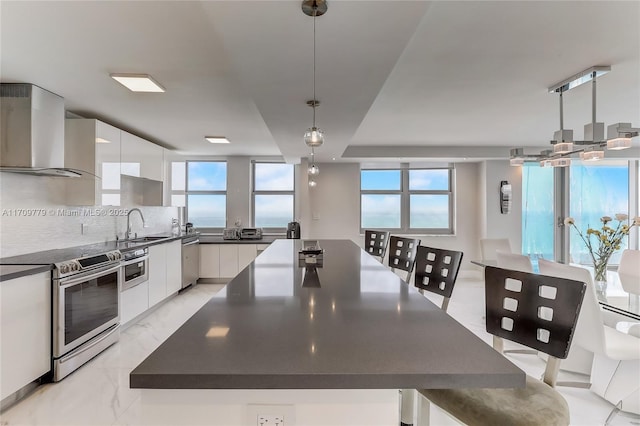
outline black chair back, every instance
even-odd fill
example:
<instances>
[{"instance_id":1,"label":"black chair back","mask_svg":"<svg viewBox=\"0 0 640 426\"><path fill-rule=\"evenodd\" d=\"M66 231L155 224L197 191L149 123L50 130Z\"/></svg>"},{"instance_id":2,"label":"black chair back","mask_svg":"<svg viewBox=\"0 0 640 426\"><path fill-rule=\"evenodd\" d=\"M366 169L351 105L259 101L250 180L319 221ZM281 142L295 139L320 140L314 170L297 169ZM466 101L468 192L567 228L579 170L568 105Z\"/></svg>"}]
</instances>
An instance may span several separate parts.
<instances>
[{"instance_id":1,"label":"black chair back","mask_svg":"<svg viewBox=\"0 0 640 426\"><path fill-rule=\"evenodd\" d=\"M486 266L485 270L486 330L491 334L524 345L560 359L567 357L586 287L583 282Z\"/></svg>"},{"instance_id":2,"label":"black chair back","mask_svg":"<svg viewBox=\"0 0 640 426\"><path fill-rule=\"evenodd\" d=\"M420 239L402 238L404 237L391 236L390 239L389 249L388 266L393 269L400 269L407 272L406 280L409 281L410 276L415 264L417 249L420 243Z\"/></svg>"},{"instance_id":3,"label":"black chair back","mask_svg":"<svg viewBox=\"0 0 640 426\"><path fill-rule=\"evenodd\" d=\"M417 250L415 277L414 284L417 288L435 293L440 295L447 299L451 296L463 257L463 253L458 251L434 248L425 246L419 246ZM448 300L443 303L443 310L447 308Z\"/></svg>"},{"instance_id":4,"label":"black chair back","mask_svg":"<svg viewBox=\"0 0 640 426\"><path fill-rule=\"evenodd\" d=\"M373 256L377 256L382 259L385 257L387 248L389 243L389 231L365 230L365 251L369 254Z\"/></svg>"}]
</instances>

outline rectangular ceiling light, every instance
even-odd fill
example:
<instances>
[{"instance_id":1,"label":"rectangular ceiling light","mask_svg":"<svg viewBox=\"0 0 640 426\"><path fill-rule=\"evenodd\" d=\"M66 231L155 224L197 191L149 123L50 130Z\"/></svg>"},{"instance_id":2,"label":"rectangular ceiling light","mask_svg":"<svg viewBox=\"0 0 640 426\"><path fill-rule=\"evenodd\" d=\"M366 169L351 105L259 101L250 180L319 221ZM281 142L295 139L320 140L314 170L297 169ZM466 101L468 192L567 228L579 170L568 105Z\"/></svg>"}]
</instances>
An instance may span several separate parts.
<instances>
[{"instance_id":1,"label":"rectangular ceiling light","mask_svg":"<svg viewBox=\"0 0 640 426\"><path fill-rule=\"evenodd\" d=\"M110 74L110 76L133 92L165 92L164 88L150 76L146 74Z\"/></svg>"},{"instance_id":2,"label":"rectangular ceiling light","mask_svg":"<svg viewBox=\"0 0 640 426\"><path fill-rule=\"evenodd\" d=\"M206 140L211 143L216 144L227 144L231 142L225 137L223 136L205 136L205 140Z\"/></svg>"},{"instance_id":3,"label":"rectangular ceiling light","mask_svg":"<svg viewBox=\"0 0 640 426\"><path fill-rule=\"evenodd\" d=\"M592 80L595 72L595 79L611 71L611 66L594 66L564 80L548 88L549 93L565 92L579 86Z\"/></svg>"}]
</instances>

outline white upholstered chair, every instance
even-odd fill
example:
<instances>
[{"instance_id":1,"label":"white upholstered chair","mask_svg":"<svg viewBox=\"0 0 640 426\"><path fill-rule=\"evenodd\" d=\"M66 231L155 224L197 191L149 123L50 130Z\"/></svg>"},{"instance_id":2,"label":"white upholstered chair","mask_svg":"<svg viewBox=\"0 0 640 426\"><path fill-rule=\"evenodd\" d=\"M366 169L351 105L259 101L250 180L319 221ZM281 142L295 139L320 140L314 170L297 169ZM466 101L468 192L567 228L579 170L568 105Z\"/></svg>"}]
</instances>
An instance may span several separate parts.
<instances>
[{"instance_id":1,"label":"white upholstered chair","mask_svg":"<svg viewBox=\"0 0 640 426\"><path fill-rule=\"evenodd\" d=\"M623 251L620 261L618 272L619 278L622 286L625 291L633 295L640 295L640 250L635 250L627 249Z\"/></svg>"},{"instance_id":2,"label":"white upholstered chair","mask_svg":"<svg viewBox=\"0 0 640 426\"><path fill-rule=\"evenodd\" d=\"M518 271L531 273L533 272L533 268L529 257L519 254L498 250L496 252L497 266L504 269L508 269Z\"/></svg>"},{"instance_id":3,"label":"white upholstered chair","mask_svg":"<svg viewBox=\"0 0 640 426\"><path fill-rule=\"evenodd\" d=\"M512 252L509 240L505 238L501 239L480 239L481 248L482 260L490 260L494 261L497 260L496 251Z\"/></svg>"},{"instance_id":4,"label":"white upholstered chair","mask_svg":"<svg viewBox=\"0 0 640 426\"><path fill-rule=\"evenodd\" d=\"M602 312L598 302L591 274L587 269L539 259L540 274L544 275L570 279L585 282L588 286L576 328L572 347L581 347L594 354L590 378L592 391L613 404L621 411L640 415L640 339L633 335L623 333L613 328L603 324Z\"/></svg>"}]
</instances>

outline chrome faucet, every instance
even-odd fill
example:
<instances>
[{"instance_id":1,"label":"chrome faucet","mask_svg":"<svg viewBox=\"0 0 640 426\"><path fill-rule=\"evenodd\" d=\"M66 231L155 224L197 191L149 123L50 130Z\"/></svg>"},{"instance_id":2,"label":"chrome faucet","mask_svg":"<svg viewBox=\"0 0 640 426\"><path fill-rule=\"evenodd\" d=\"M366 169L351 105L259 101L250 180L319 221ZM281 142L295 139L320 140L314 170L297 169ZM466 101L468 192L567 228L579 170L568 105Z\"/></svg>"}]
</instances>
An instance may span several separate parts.
<instances>
[{"instance_id":1,"label":"chrome faucet","mask_svg":"<svg viewBox=\"0 0 640 426\"><path fill-rule=\"evenodd\" d=\"M132 208L134 209L130 209L127 215L127 229L125 234L125 238L126 240L130 239L131 233L131 228L130 217L132 212L136 211L138 212L142 220L143 227L146 227L144 216L139 208ZM135 235L137 238L137 233Z\"/></svg>"}]
</instances>

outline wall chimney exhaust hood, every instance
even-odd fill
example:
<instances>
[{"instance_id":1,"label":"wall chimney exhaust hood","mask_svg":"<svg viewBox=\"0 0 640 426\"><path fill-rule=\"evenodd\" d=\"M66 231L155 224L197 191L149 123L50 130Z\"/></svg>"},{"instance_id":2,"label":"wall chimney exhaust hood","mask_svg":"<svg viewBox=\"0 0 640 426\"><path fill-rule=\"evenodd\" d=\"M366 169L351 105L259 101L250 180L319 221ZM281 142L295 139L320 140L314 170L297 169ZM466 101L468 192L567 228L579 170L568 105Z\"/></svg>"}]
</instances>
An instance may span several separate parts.
<instances>
[{"instance_id":1,"label":"wall chimney exhaust hood","mask_svg":"<svg viewBox=\"0 0 640 426\"><path fill-rule=\"evenodd\" d=\"M32 84L16 83L1 83L0 90L0 171L45 176L68 177L80 177L87 173L80 170L64 168L64 132L65 114L63 98Z\"/></svg>"}]
</instances>

